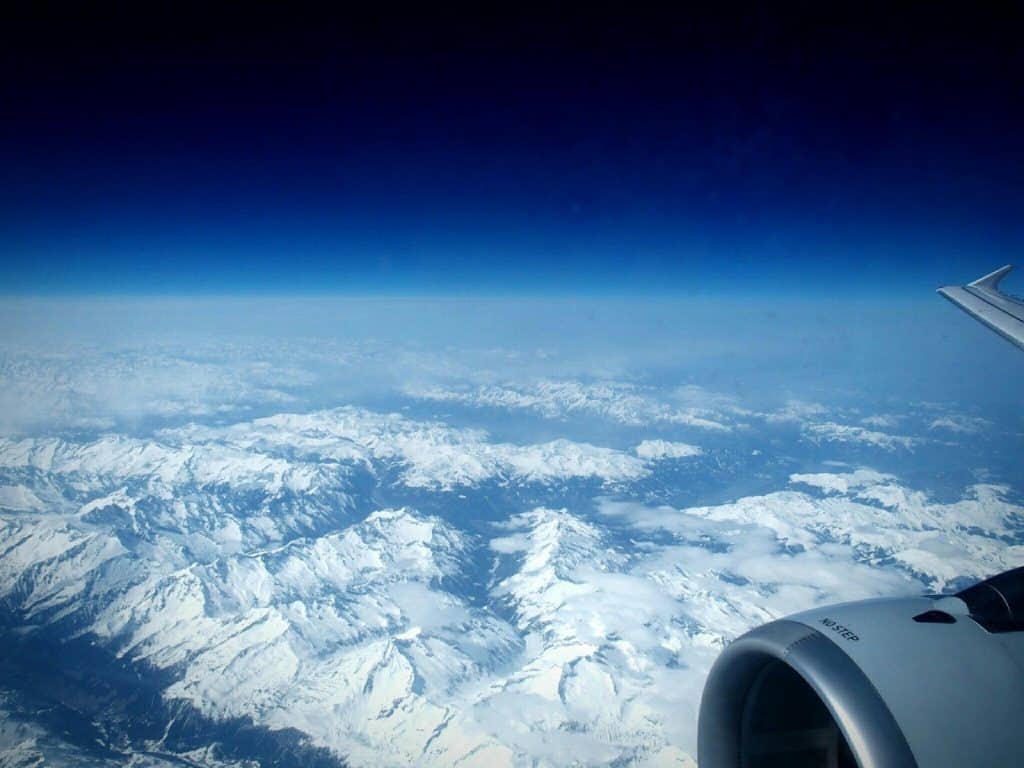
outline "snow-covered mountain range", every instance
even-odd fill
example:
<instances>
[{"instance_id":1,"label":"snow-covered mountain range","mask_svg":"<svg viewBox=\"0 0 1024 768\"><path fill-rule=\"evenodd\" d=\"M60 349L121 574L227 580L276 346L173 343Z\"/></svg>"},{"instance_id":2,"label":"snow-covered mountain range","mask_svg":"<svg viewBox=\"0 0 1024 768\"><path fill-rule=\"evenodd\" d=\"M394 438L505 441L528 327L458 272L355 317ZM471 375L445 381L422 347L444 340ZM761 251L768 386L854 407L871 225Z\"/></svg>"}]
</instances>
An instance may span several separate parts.
<instances>
[{"instance_id":1,"label":"snow-covered mountain range","mask_svg":"<svg viewBox=\"0 0 1024 768\"><path fill-rule=\"evenodd\" d=\"M301 733L302 745L353 765L691 765L699 694L709 664L726 642L754 624L822 602L942 588L1024 562L1024 509L1006 484L978 481L948 500L911 488L894 473L835 465L783 476L780 488L703 506L666 506L650 489L683 483L722 464L730 451L653 437L608 447L561 437L535 444L498 439L483 429L350 406L219 424L189 423L140 436L111 433L88 437L11 437L0 440L0 594L9 638L44 637L51 642L89 643L107 666L92 671L100 679L116 666L156 689L165 713L188 711L202 723L246 722L269 733ZM159 714L163 735L107 737L108 757L88 752L90 760L162 760L165 753L199 764L251 760L212 729L204 752L175 743L175 714ZM43 725L10 715L0 733L9 764L31 764L32 756L72 754ZM819 412L791 407L794 415L768 417L730 406L734 418L780 424L800 441ZM820 429L810 432L829 443L864 433ZM723 429L687 420L690 440ZM487 394L481 407L523 407ZM94 702L87 708L98 728L106 705ZM603 417L621 423L625 410L603 407ZM640 408L631 389L622 407ZM882 456L892 448L871 440Z\"/></svg>"}]
</instances>

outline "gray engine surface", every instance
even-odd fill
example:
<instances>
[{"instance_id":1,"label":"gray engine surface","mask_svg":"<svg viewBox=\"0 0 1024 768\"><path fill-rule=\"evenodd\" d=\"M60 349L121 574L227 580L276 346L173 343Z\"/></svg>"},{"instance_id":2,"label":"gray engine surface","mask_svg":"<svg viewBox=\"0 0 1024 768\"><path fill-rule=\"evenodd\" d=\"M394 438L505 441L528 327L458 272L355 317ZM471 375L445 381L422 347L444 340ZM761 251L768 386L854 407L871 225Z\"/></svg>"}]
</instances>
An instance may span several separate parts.
<instances>
[{"instance_id":1,"label":"gray engine surface","mask_svg":"<svg viewBox=\"0 0 1024 768\"><path fill-rule=\"evenodd\" d=\"M953 596L872 600L817 609L764 625L740 637L722 653L709 675L701 705L698 747L701 768L772 768L780 766L885 768L899 766L1018 766L1024 764L1024 636L1020 623L1024 585L1024 569L1015 569Z\"/></svg>"}]
</instances>

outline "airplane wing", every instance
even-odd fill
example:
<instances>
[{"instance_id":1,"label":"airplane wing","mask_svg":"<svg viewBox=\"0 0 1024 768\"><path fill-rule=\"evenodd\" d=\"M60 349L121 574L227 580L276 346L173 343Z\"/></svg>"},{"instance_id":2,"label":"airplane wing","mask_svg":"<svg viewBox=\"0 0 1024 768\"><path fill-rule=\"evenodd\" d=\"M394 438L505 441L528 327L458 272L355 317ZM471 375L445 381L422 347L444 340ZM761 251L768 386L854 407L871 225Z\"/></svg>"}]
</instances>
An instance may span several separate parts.
<instances>
[{"instance_id":1,"label":"airplane wing","mask_svg":"<svg viewBox=\"0 0 1024 768\"><path fill-rule=\"evenodd\" d=\"M939 293L969 314L1020 348L1024 349L1024 303L1005 295L998 290L998 283L1013 269L1012 265L1008 265L964 286L949 286L938 289Z\"/></svg>"}]
</instances>

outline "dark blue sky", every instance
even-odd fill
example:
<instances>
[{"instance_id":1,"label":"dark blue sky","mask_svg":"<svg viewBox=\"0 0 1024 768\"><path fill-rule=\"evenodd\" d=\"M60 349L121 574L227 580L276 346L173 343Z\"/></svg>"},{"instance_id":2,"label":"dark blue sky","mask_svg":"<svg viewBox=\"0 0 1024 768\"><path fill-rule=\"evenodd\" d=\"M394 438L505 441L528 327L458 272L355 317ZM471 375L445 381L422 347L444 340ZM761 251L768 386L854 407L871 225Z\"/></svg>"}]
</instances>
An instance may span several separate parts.
<instances>
[{"instance_id":1,"label":"dark blue sky","mask_svg":"<svg viewBox=\"0 0 1024 768\"><path fill-rule=\"evenodd\" d=\"M1024 60L1017 37L1022 14L929 5L895 14L858 10L843 14L797 5L772 13L732 8L698 15L663 10L563 9L543 14L389 10L388 15L321 17L310 11L185 14L178 7L162 16L130 10L63 12L10 21L0 56L0 293L692 293L804 292L818 285L834 291L915 294L944 282L966 280L1016 258L1024 243Z\"/></svg>"}]
</instances>

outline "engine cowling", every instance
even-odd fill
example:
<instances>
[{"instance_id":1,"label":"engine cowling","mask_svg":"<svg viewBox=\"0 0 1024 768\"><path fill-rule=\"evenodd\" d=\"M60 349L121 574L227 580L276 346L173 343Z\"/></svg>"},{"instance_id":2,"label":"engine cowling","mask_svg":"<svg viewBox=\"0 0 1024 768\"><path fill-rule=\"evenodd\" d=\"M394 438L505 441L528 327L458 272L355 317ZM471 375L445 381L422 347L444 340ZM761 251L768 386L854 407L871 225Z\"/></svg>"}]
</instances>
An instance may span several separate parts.
<instances>
[{"instance_id":1,"label":"engine cowling","mask_svg":"<svg viewBox=\"0 0 1024 768\"><path fill-rule=\"evenodd\" d=\"M808 768L937 768L941 766L1024 766L1024 567L980 583L955 595L871 600L810 610L754 629L731 643L714 664L704 688L699 717L698 757L701 768L766 768L801 766Z\"/></svg>"}]
</instances>

